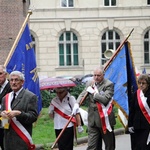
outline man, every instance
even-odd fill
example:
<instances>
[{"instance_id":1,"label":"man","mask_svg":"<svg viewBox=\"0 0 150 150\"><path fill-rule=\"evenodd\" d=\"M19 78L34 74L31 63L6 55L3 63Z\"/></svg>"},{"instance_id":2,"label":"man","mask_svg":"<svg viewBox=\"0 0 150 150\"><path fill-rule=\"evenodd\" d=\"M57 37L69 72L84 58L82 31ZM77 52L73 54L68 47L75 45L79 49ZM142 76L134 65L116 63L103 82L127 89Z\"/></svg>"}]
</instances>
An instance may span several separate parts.
<instances>
[{"instance_id":1,"label":"man","mask_svg":"<svg viewBox=\"0 0 150 150\"><path fill-rule=\"evenodd\" d=\"M2 118L8 118L10 123L9 128L4 130L4 149L7 150L34 150L35 148L32 141L32 124L36 121L38 116L37 105L37 96L31 92L23 88L24 80L24 76L21 72L17 71L14 71L10 73L10 78L9 76L10 82L10 87L11 85L12 92L8 93L2 100L2 104L1 113Z\"/></svg>"},{"instance_id":2,"label":"man","mask_svg":"<svg viewBox=\"0 0 150 150\"><path fill-rule=\"evenodd\" d=\"M94 70L93 81L88 82L85 89L83 91L79 96L77 100L78 103L76 103L73 109L73 114L76 114L76 110L77 112L79 108L79 103L84 96L87 92L89 93L87 98L89 99L88 118L88 146L87 150L102 150L102 146L101 142L103 138L105 145L105 150L114 150L115 148L115 140L114 133L113 129L115 124L116 123L114 114L112 110L112 97L114 93L114 86L112 82L107 79L104 78L104 73L103 68L99 67L98 67Z\"/></svg>"},{"instance_id":3,"label":"man","mask_svg":"<svg viewBox=\"0 0 150 150\"><path fill-rule=\"evenodd\" d=\"M55 91L57 95L56 97L52 99L49 109L49 114L51 118L54 118L54 126L56 137L58 137L58 136L67 123L71 116L73 107L76 102L76 101L75 97L70 94L67 89L68 88L61 87L63 88L56 88ZM76 118L72 118L71 122L70 122L65 130L61 136L58 141L58 146L59 150L73 150L74 134L74 125L77 124L78 128L78 132L82 132L83 130L82 125L81 127L81 122L80 117L78 112L76 115Z\"/></svg>"},{"instance_id":4,"label":"man","mask_svg":"<svg viewBox=\"0 0 150 150\"><path fill-rule=\"evenodd\" d=\"M1 105L2 99L6 94L12 91L10 87L9 81L7 79L7 75L6 68L2 65L0 65L0 108L1 110ZM3 140L4 134L4 129L2 128L0 128L0 146L2 150L4 150Z\"/></svg>"}]
</instances>

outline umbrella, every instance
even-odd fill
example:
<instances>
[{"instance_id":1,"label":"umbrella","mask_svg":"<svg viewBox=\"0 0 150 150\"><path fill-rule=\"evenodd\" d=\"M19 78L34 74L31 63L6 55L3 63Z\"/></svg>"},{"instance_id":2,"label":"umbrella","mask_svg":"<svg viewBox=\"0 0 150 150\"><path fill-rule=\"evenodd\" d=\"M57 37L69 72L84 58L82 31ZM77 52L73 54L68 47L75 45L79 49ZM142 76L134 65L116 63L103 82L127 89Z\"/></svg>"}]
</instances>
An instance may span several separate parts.
<instances>
[{"instance_id":1,"label":"umbrella","mask_svg":"<svg viewBox=\"0 0 150 150\"><path fill-rule=\"evenodd\" d=\"M55 78L59 78L68 79L72 79L74 77L66 75L61 75L63 76L58 76Z\"/></svg>"},{"instance_id":2,"label":"umbrella","mask_svg":"<svg viewBox=\"0 0 150 150\"><path fill-rule=\"evenodd\" d=\"M73 87L77 85L72 81L68 79L58 78L49 78L51 77L40 80L40 90L51 90L56 88L65 87Z\"/></svg>"}]
</instances>

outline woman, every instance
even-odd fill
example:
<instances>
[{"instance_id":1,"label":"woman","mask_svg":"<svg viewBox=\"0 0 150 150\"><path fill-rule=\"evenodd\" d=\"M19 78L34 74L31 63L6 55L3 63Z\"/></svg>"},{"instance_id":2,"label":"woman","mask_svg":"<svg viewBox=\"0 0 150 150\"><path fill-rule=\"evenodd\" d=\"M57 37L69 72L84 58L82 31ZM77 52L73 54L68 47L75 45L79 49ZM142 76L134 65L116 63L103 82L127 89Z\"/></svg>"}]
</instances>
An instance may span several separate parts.
<instances>
[{"instance_id":1,"label":"woman","mask_svg":"<svg viewBox=\"0 0 150 150\"><path fill-rule=\"evenodd\" d=\"M128 129L131 134L134 134L134 145L132 146L134 150L150 150L150 144L147 143L149 143L148 138L150 135L150 97L150 78L148 75L144 74L141 74L138 79L138 83L139 89L135 92L131 101L131 103L129 113Z\"/></svg>"}]
</instances>

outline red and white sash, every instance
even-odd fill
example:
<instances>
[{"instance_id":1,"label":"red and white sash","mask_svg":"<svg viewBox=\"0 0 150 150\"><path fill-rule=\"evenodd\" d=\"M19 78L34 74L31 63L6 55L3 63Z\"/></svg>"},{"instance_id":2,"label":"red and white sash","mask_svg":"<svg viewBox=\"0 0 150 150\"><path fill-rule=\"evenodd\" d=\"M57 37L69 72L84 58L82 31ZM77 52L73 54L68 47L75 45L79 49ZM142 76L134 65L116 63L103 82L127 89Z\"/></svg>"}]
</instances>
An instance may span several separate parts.
<instances>
[{"instance_id":1,"label":"red and white sash","mask_svg":"<svg viewBox=\"0 0 150 150\"><path fill-rule=\"evenodd\" d=\"M112 100L107 104L109 105L105 106L104 105L97 102L96 102L99 114L99 115L101 119L103 132L105 135L107 130L111 132L112 130L111 125L110 127L109 116L112 111Z\"/></svg>"},{"instance_id":2,"label":"red and white sash","mask_svg":"<svg viewBox=\"0 0 150 150\"><path fill-rule=\"evenodd\" d=\"M137 95L138 103L143 114L149 123L150 125L150 109L146 101L147 99L148 98L144 97L144 95L142 91L143 90L138 89L137 91Z\"/></svg>"},{"instance_id":3,"label":"red and white sash","mask_svg":"<svg viewBox=\"0 0 150 150\"><path fill-rule=\"evenodd\" d=\"M102 125L103 132L105 135L107 130L111 132L112 130L111 125L110 127L109 117L108 117L112 111L112 101L114 100L112 100L107 104L109 105L105 106L104 105L97 102L96 103L98 109L99 115L100 116ZM96 93L100 93L99 92L95 84L92 86ZM105 93L102 92L101 94L103 95Z\"/></svg>"},{"instance_id":4,"label":"red and white sash","mask_svg":"<svg viewBox=\"0 0 150 150\"><path fill-rule=\"evenodd\" d=\"M70 112L66 111L65 111L64 107L62 110L59 104L54 101L53 100L51 104L54 106L54 111L64 118L68 120L69 120L71 116L70 117ZM76 121L74 117L72 117L71 122L75 124L76 124Z\"/></svg>"},{"instance_id":5,"label":"red and white sash","mask_svg":"<svg viewBox=\"0 0 150 150\"><path fill-rule=\"evenodd\" d=\"M35 150L35 145L33 143L32 138L30 134L28 132L22 125L19 121L17 121L16 117L15 117L11 119L10 122L11 127L12 127L15 131L21 138L28 146L28 149L31 150ZM10 111L11 109L11 96L12 92L6 95L5 103L6 111Z\"/></svg>"}]
</instances>

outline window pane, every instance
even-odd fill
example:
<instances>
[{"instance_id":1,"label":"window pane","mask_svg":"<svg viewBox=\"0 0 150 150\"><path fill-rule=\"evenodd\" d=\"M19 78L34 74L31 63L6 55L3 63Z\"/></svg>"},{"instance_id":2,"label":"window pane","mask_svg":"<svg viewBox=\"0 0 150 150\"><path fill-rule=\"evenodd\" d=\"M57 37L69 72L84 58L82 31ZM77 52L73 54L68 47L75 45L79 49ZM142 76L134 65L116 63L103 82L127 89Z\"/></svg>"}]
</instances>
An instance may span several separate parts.
<instances>
[{"instance_id":1,"label":"window pane","mask_svg":"<svg viewBox=\"0 0 150 150\"><path fill-rule=\"evenodd\" d=\"M73 32L73 40L77 41L77 37Z\"/></svg>"},{"instance_id":2,"label":"window pane","mask_svg":"<svg viewBox=\"0 0 150 150\"><path fill-rule=\"evenodd\" d=\"M116 42L116 46L114 50L117 50L118 46L119 48L120 42Z\"/></svg>"},{"instance_id":3,"label":"window pane","mask_svg":"<svg viewBox=\"0 0 150 150\"><path fill-rule=\"evenodd\" d=\"M113 3L110 5L115 6L116 6L116 0L112 0L111 2Z\"/></svg>"},{"instance_id":4,"label":"window pane","mask_svg":"<svg viewBox=\"0 0 150 150\"><path fill-rule=\"evenodd\" d=\"M73 45L73 55L74 65L78 65L78 61L79 63L78 58L78 45L79 44L75 43Z\"/></svg>"},{"instance_id":5,"label":"window pane","mask_svg":"<svg viewBox=\"0 0 150 150\"><path fill-rule=\"evenodd\" d=\"M63 44L59 44L59 54L64 54L64 45Z\"/></svg>"},{"instance_id":6,"label":"window pane","mask_svg":"<svg viewBox=\"0 0 150 150\"><path fill-rule=\"evenodd\" d=\"M60 66L64 66L64 45L63 44L59 44L59 64Z\"/></svg>"},{"instance_id":7,"label":"window pane","mask_svg":"<svg viewBox=\"0 0 150 150\"><path fill-rule=\"evenodd\" d=\"M67 55L67 66L70 66L71 64L71 56L69 55Z\"/></svg>"},{"instance_id":8,"label":"window pane","mask_svg":"<svg viewBox=\"0 0 150 150\"><path fill-rule=\"evenodd\" d=\"M104 0L105 2L104 1L104 6L109 6L109 0Z\"/></svg>"},{"instance_id":9,"label":"window pane","mask_svg":"<svg viewBox=\"0 0 150 150\"><path fill-rule=\"evenodd\" d=\"M102 52L103 54L106 50L106 43L102 43Z\"/></svg>"},{"instance_id":10,"label":"window pane","mask_svg":"<svg viewBox=\"0 0 150 150\"><path fill-rule=\"evenodd\" d=\"M120 35L119 37L118 33L115 32L115 37L116 39L120 39Z\"/></svg>"},{"instance_id":11,"label":"window pane","mask_svg":"<svg viewBox=\"0 0 150 150\"><path fill-rule=\"evenodd\" d=\"M61 0L61 6L63 7L67 7L67 0Z\"/></svg>"},{"instance_id":12,"label":"window pane","mask_svg":"<svg viewBox=\"0 0 150 150\"><path fill-rule=\"evenodd\" d=\"M66 54L68 54L66 55L71 54L71 45L70 44L66 44Z\"/></svg>"},{"instance_id":13,"label":"window pane","mask_svg":"<svg viewBox=\"0 0 150 150\"><path fill-rule=\"evenodd\" d=\"M62 34L59 39L59 41L63 41L64 40L64 36L63 35L65 34Z\"/></svg>"},{"instance_id":14,"label":"window pane","mask_svg":"<svg viewBox=\"0 0 150 150\"><path fill-rule=\"evenodd\" d=\"M149 42L146 42L145 40L144 45L144 52L146 53L147 52L148 54L149 50Z\"/></svg>"},{"instance_id":15,"label":"window pane","mask_svg":"<svg viewBox=\"0 0 150 150\"><path fill-rule=\"evenodd\" d=\"M79 44L75 43L73 45L73 54L78 54L78 45Z\"/></svg>"},{"instance_id":16,"label":"window pane","mask_svg":"<svg viewBox=\"0 0 150 150\"><path fill-rule=\"evenodd\" d=\"M109 45L109 49L113 49L113 42L110 42Z\"/></svg>"},{"instance_id":17,"label":"window pane","mask_svg":"<svg viewBox=\"0 0 150 150\"><path fill-rule=\"evenodd\" d=\"M60 66L64 66L65 65L64 62L64 57L60 55L59 58L59 64Z\"/></svg>"},{"instance_id":18,"label":"window pane","mask_svg":"<svg viewBox=\"0 0 150 150\"><path fill-rule=\"evenodd\" d=\"M67 61L66 59L67 63L66 61L67 65L71 65L71 46L72 45L68 44L66 46L66 53Z\"/></svg>"},{"instance_id":19,"label":"window pane","mask_svg":"<svg viewBox=\"0 0 150 150\"><path fill-rule=\"evenodd\" d=\"M149 37L149 32L146 32L145 37L144 35L144 39L148 39Z\"/></svg>"},{"instance_id":20,"label":"window pane","mask_svg":"<svg viewBox=\"0 0 150 150\"><path fill-rule=\"evenodd\" d=\"M78 65L78 56L76 55L74 55L74 65Z\"/></svg>"},{"instance_id":21,"label":"window pane","mask_svg":"<svg viewBox=\"0 0 150 150\"><path fill-rule=\"evenodd\" d=\"M113 33L114 32L110 31L108 33L108 39L113 39Z\"/></svg>"},{"instance_id":22,"label":"window pane","mask_svg":"<svg viewBox=\"0 0 150 150\"><path fill-rule=\"evenodd\" d=\"M146 64L150 63L149 58L149 57L148 53L145 53L144 56L144 63Z\"/></svg>"},{"instance_id":23,"label":"window pane","mask_svg":"<svg viewBox=\"0 0 150 150\"><path fill-rule=\"evenodd\" d=\"M74 6L73 1L74 0L69 0L69 7L73 7Z\"/></svg>"},{"instance_id":24,"label":"window pane","mask_svg":"<svg viewBox=\"0 0 150 150\"><path fill-rule=\"evenodd\" d=\"M71 39L70 35L71 33L70 32L66 32L66 41L70 41Z\"/></svg>"},{"instance_id":25,"label":"window pane","mask_svg":"<svg viewBox=\"0 0 150 150\"><path fill-rule=\"evenodd\" d=\"M107 39L106 38L106 33L104 33L102 37L103 40Z\"/></svg>"}]
</instances>

